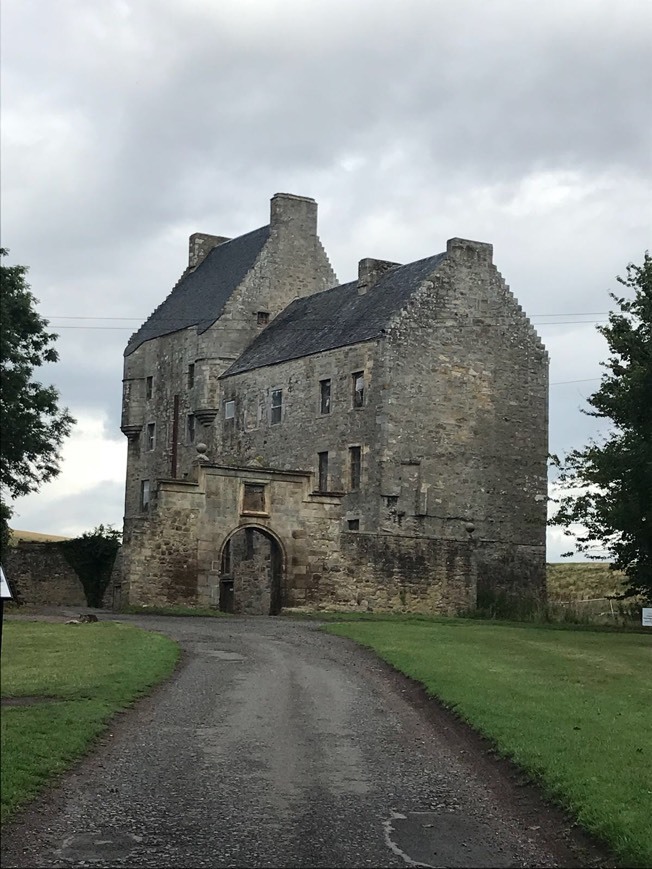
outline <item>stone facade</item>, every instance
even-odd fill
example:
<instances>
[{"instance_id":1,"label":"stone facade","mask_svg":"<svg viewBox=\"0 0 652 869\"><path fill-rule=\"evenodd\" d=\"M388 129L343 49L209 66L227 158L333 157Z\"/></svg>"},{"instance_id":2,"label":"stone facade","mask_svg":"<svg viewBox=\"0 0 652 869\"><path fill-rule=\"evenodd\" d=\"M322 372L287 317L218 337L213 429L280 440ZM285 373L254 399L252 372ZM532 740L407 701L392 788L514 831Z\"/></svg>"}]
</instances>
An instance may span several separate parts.
<instances>
[{"instance_id":1,"label":"stone facade","mask_svg":"<svg viewBox=\"0 0 652 869\"><path fill-rule=\"evenodd\" d=\"M491 245L452 238L443 254L405 266L371 259L361 260L357 281L327 290L337 282L316 234L316 204L298 197L274 196L269 231L253 238L250 263L211 323L205 310L196 310L195 323L177 329L171 311L182 311L189 273L210 286L211 269L241 266L227 245L252 243L196 234L191 238L189 266L176 289L131 341L125 360L123 428L129 439L121 600L140 604L195 603L255 613L286 607L454 612L474 606L478 589L542 596L545 585L547 410L547 355L530 323L494 265Z\"/></svg>"},{"instance_id":2,"label":"stone facade","mask_svg":"<svg viewBox=\"0 0 652 869\"><path fill-rule=\"evenodd\" d=\"M20 604L36 606L88 606L81 581L66 559L60 546L55 542L34 542L20 541L14 546L7 547L4 568L9 579L17 600Z\"/></svg>"}]
</instances>

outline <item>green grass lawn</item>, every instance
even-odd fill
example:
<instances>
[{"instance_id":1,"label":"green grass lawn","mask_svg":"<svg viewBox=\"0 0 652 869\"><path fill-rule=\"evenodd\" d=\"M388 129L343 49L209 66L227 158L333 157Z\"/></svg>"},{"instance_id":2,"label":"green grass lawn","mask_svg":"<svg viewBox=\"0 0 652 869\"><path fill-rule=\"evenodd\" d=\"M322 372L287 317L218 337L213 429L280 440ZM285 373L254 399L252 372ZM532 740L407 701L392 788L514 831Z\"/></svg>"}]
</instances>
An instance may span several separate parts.
<instances>
[{"instance_id":1,"label":"green grass lawn","mask_svg":"<svg viewBox=\"0 0 652 869\"><path fill-rule=\"evenodd\" d=\"M391 665L424 684L429 691L494 742L498 749L539 781L550 796L573 813L583 827L606 841L627 865L652 866L652 637L642 634L547 629L541 625L510 626L459 620L408 623L379 620L328 625L325 630L356 640L372 648Z\"/></svg>"},{"instance_id":2,"label":"green grass lawn","mask_svg":"<svg viewBox=\"0 0 652 869\"><path fill-rule=\"evenodd\" d=\"M30 697L47 698L44 703L2 708L2 823L22 804L36 795L53 776L65 770L86 751L89 745L105 728L112 714L128 705L171 672L179 656L178 645L168 638L130 626L107 622L75 626L37 622L8 622L4 625L2 647L2 697Z\"/></svg>"}]
</instances>

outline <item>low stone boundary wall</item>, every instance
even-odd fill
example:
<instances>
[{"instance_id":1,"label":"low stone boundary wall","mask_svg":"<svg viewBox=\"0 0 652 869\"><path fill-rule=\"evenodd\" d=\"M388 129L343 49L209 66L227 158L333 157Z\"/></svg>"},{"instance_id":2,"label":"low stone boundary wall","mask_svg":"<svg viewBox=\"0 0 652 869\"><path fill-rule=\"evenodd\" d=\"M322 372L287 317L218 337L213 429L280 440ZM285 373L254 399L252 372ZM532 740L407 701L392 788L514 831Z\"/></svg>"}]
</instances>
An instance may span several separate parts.
<instances>
[{"instance_id":1,"label":"low stone boundary wall","mask_svg":"<svg viewBox=\"0 0 652 869\"><path fill-rule=\"evenodd\" d=\"M6 547L3 568L19 603L27 605L44 606L87 606L86 599L81 581L74 570L68 563L59 544L53 541L49 543L21 541L15 546Z\"/></svg>"}]
</instances>

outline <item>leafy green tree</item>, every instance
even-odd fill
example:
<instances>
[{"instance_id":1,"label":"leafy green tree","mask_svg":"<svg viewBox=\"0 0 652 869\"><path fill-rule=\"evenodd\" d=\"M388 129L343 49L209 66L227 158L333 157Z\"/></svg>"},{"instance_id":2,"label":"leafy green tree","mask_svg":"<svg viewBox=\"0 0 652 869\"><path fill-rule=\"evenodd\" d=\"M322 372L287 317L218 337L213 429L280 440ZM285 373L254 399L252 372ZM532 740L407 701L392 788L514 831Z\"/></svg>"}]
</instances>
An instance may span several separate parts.
<instances>
[{"instance_id":1,"label":"leafy green tree","mask_svg":"<svg viewBox=\"0 0 652 869\"><path fill-rule=\"evenodd\" d=\"M57 361L58 355L53 345L57 336L47 331L48 322L35 311L36 301L25 279L27 268L19 265L6 266L0 262L0 493L2 500L0 515L0 544L5 545L8 539L8 522L13 512L7 501L34 491L59 473L60 447L75 421L66 409L58 408L59 396L54 386L45 386L34 379L34 370L45 363ZM5 257L8 252L0 248L0 256Z\"/></svg>"},{"instance_id":2,"label":"leafy green tree","mask_svg":"<svg viewBox=\"0 0 652 869\"><path fill-rule=\"evenodd\" d=\"M101 607L104 594L111 578L111 574L121 541L121 533L110 526L99 525L90 532L86 532L79 537L57 544L62 550L67 561L78 575L83 586L88 605L92 607Z\"/></svg>"},{"instance_id":3,"label":"leafy green tree","mask_svg":"<svg viewBox=\"0 0 652 869\"><path fill-rule=\"evenodd\" d=\"M625 572L628 595L641 594L652 601L652 259L647 251L642 265L628 264L626 277L617 280L630 291L626 297L610 294L618 308L610 313L607 325L598 327L598 331L606 338L610 353L600 387L588 400L590 407L586 414L612 421L612 430L600 443L590 442L584 449L571 451L563 461L553 458L561 472L558 482L563 490L558 509L550 524L564 527L567 535L572 536L571 525L577 523L585 527L585 532L576 538L576 551L589 554L599 547L606 551L611 560L611 567Z\"/></svg>"}]
</instances>

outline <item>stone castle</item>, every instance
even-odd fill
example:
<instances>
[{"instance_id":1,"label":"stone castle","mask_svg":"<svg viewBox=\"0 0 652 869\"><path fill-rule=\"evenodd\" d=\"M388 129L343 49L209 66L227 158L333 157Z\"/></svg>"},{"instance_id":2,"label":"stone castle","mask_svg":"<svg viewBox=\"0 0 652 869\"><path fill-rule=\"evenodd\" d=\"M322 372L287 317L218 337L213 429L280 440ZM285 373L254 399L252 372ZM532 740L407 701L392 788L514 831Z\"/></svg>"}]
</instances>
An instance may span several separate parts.
<instances>
[{"instance_id":1,"label":"stone castle","mask_svg":"<svg viewBox=\"0 0 652 869\"><path fill-rule=\"evenodd\" d=\"M122 430L129 440L123 548L116 592L121 603L204 605L241 613L278 613L282 608L390 610L451 613L474 607L482 594L544 594L545 553L548 359L536 332L493 263L491 245L458 238L449 239L444 252L405 265L373 259L361 259L357 279L340 286L317 234L317 203L307 198L279 193L272 198L270 224L234 239L198 233L191 235L188 266L169 295L130 340L125 352Z\"/></svg>"}]
</instances>

